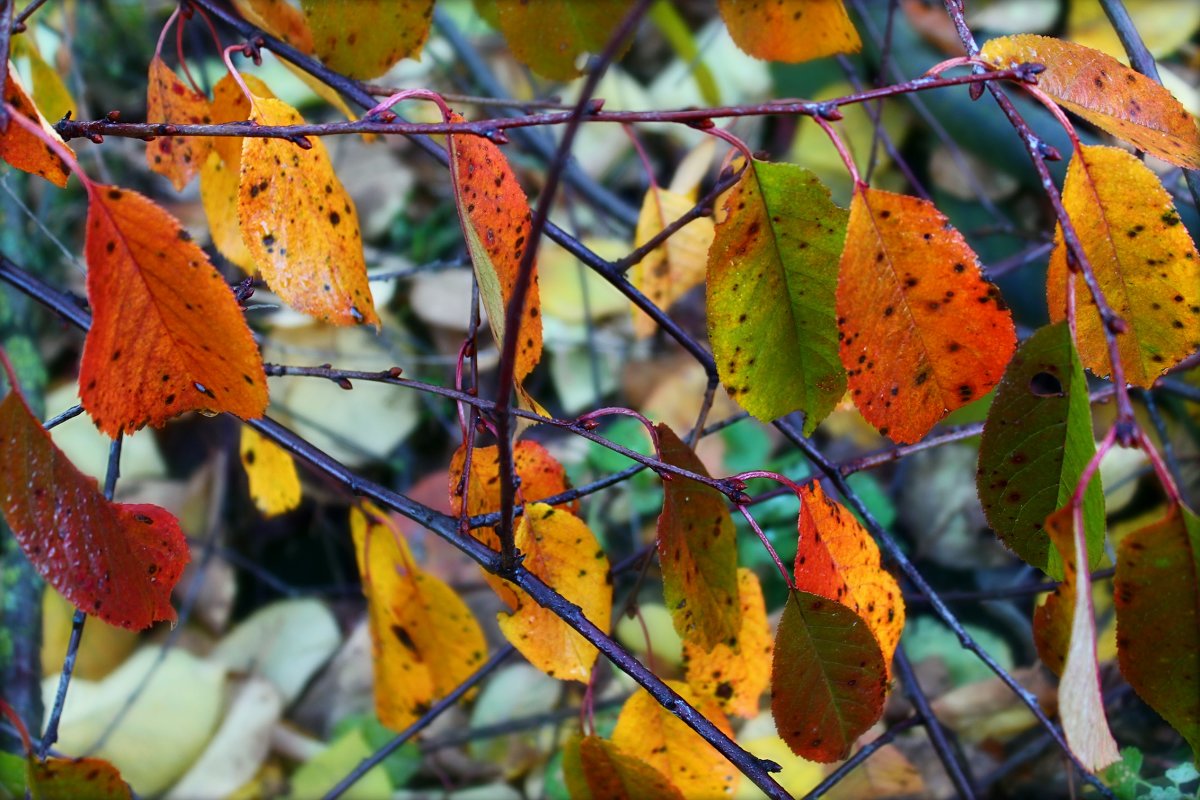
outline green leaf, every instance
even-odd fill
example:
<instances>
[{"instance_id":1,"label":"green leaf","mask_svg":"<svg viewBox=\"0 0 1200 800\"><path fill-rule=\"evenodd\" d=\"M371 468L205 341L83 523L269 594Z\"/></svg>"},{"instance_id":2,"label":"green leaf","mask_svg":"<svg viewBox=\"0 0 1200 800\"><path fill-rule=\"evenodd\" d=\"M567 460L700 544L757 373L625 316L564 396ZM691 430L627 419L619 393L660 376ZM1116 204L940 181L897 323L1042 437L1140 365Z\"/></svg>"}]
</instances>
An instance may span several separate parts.
<instances>
[{"instance_id":1,"label":"green leaf","mask_svg":"<svg viewBox=\"0 0 1200 800\"><path fill-rule=\"evenodd\" d=\"M799 409L805 413L804 434L810 434L844 395L847 380L839 359L835 303L839 261L845 238L848 213L833 203L828 191L812 173L790 164L775 164L754 160L734 188L726 195L709 255L707 303L708 328L720 377L730 396L755 417L767 422Z\"/></svg>"},{"instance_id":2,"label":"green leaf","mask_svg":"<svg viewBox=\"0 0 1200 800\"><path fill-rule=\"evenodd\" d=\"M1120 544L1114 581L1117 622L1118 655L1121 672L1142 699L1180 733L1200 759L1200 519L1186 507L1176 506L1161 520L1126 536Z\"/></svg>"},{"instance_id":3,"label":"green leaf","mask_svg":"<svg viewBox=\"0 0 1200 800\"><path fill-rule=\"evenodd\" d=\"M490 22L493 15L515 57L539 75L554 80L569 80L581 74L576 67L577 58L584 53L598 53L604 49L611 35L631 5L630 0L541 0L531 3L526 0L489 0L475 5Z\"/></svg>"},{"instance_id":4,"label":"green leaf","mask_svg":"<svg viewBox=\"0 0 1200 800\"><path fill-rule=\"evenodd\" d=\"M790 592L776 634L772 679L772 711L779 734L794 752L808 760L829 763L848 757L854 741L882 716L887 672L879 644L864 621L855 612L836 602L805 591Z\"/></svg>"},{"instance_id":5,"label":"green leaf","mask_svg":"<svg viewBox=\"0 0 1200 800\"><path fill-rule=\"evenodd\" d=\"M1029 563L1057 579L1063 576L1061 560L1042 527L1046 517L1069 501L1082 472L1095 451L1086 378L1065 322L1043 327L1020 346L999 385L982 434L977 481L980 496L988 522L1005 545ZM1104 497L1098 472L1084 495L1084 523L1091 566L1097 565L1103 554L1104 524Z\"/></svg>"}]
</instances>

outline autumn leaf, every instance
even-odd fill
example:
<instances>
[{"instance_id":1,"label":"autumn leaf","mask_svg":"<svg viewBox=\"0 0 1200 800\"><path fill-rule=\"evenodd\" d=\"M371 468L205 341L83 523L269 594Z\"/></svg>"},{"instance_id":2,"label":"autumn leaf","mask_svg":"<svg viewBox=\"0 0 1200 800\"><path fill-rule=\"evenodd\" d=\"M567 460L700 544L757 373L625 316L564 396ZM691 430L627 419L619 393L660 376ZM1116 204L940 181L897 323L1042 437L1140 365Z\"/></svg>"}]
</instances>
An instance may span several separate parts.
<instances>
[{"instance_id":1,"label":"autumn leaf","mask_svg":"<svg viewBox=\"0 0 1200 800\"><path fill-rule=\"evenodd\" d=\"M985 424L979 450L978 491L988 523L1005 545L1027 562L1057 579L1062 578L1062 564L1042 525L1049 514L1067 504L1073 494L1082 471L1095 452L1088 386L1066 323L1057 323L1038 330L1020 346L998 387ZM1097 472L1084 497L1084 515L1090 562L1094 567L1102 557L1105 528L1103 489Z\"/></svg>"},{"instance_id":2,"label":"autumn leaf","mask_svg":"<svg viewBox=\"0 0 1200 800\"><path fill-rule=\"evenodd\" d=\"M120 187L88 184L89 204L85 250L88 267L88 296L94 314L84 347L79 379L82 404L105 435L132 432L148 424L155 427L188 410L231 413L246 420L262 416L267 402L267 387L260 354L231 290L178 221L148 198Z\"/></svg>"},{"instance_id":3,"label":"autumn leaf","mask_svg":"<svg viewBox=\"0 0 1200 800\"><path fill-rule=\"evenodd\" d=\"M157 54L150 63L147 90L147 116L150 121L177 124L206 124L212 121L210 105L206 97L188 87L178 75ZM146 152L147 165L151 170L167 177L177 191L181 191L198 172L206 160L212 145L210 137L176 136L162 135L148 142Z\"/></svg>"},{"instance_id":4,"label":"autumn leaf","mask_svg":"<svg viewBox=\"0 0 1200 800\"><path fill-rule=\"evenodd\" d=\"M1160 374L1200 348L1200 257L1167 192L1153 173L1131 154L1113 147L1085 146L1071 160L1061 197L1100 287L1113 310L1129 327L1116 338L1126 381L1148 388ZM1081 276L1075 279L1076 331L1079 352L1085 366L1098 375L1109 376L1111 369L1103 323ZM1066 319L1067 252L1060 227L1057 232L1047 277L1047 298L1052 321Z\"/></svg>"},{"instance_id":5,"label":"autumn leaf","mask_svg":"<svg viewBox=\"0 0 1200 800\"><path fill-rule=\"evenodd\" d=\"M736 533L723 494L713 488L680 476L672 476L664 484L664 501L657 528L657 545L662 572L665 603L671 613L675 629L684 641L692 641L707 650L736 637L740 627ZM663 462L706 476L708 472L698 457L667 425L656 424Z\"/></svg>"},{"instance_id":6,"label":"autumn leaf","mask_svg":"<svg viewBox=\"0 0 1200 800\"><path fill-rule=\"evenodd\" d=\"M837 291L837 308L841 360L847 370L852 397L861 414L884 435L901 444L920 440L945 414L986 394L1000 379L1016 347L1015 330L1007 308L996 287L982 278L976 255L942 214L927 200L859 186L855 189Z\"/></svg>"},{"instance_id":7,"label":"autumn leaf","mask_svg":"<svg viewBox=\"0 0 1200 800\"><path fill-rule=\"evenodd\" d=\"M92 758L69 759L65 758L51 758L44 761L32 760L30 767L31 785L34 797L44 800L72 800L85 797L91 800L126 800L132 797L131 791L116 768L109 762L102 759Z\"/></svg>"},{"instance_id":8,"label":"autumn leaf","mask_svg":"<svg viewBox=\"0 0 1200 800\"><path fill-rule=\"evenodd\" d=\"M368 621L372 642L376 712L383 725L400 732L428 710L432 703L450 693L480 666L488 649L482 629L461 597L441 580L417 567L405 539L387 515L369 505L351 508L351 529L368 609Z\"/></svg>"},{"instance_id":9,"label":"autumn leaf","mask_svg":"<svg viewBox=\"0 0 1200 800\"><path fill-rule=\"evenodd\" d=\"M845 9L842 0L788 0L748 3L741 0L718 0L718 9L734 42L746 53L758 59L796 63L839 53L855 53L862 49L861 40Z\"/></svg>"},{"instance_id":10,"label":"autumn leaf","mask_svg":"<svg viewBox=\"0 0 1200 800\"><path fill-rule=\"evenodd\" d=\"M169 598L189 558L187 543L176 519L162 507L145 504L116 504L105 498L95 480L81 473L56 446L15 387L15 376L9 371L11 389L0 405L0 484L6 488L1 498L4 517L23 551L44 579L77 607L119 627L140 631L159 620L175 621L176 615Z\"/></svg>"},{"instance_id":11,"label":"autumn leaf","mask_svg":"<svg viewBox=\"0 0 1200 800\"><path fill-rule=\"evenodd\" d=\"M310 150L283 139L248 137L243 140L240 168L238 210L244 242L271 289L292 307L335 325L380 324L368 285L358 219L353 200L337 178L321 138L309 137ZM298 125L304 122L296 110L279 99L254 96L250 119L261 125Z\"/></svg>"},{"instance_id":12,"label":"autumn leaf","mask_svg":"<svg viewBox=\"0 0 1200 800\"><path fill-rule=\"evenodd\" d=\"M1027 63L1039 63L1047 68L1038 75L1038 87L1062 106L1104 130L1163 160L1185 168L1200 168L1200 134L1190 113L1160 84L1124 65L1110 55L1077 44L1043 36L1023 34L990 39L982 49L979 57L1001 68Z\"/></svg>"},{"instance_id":13,"label":"autumn leaf","mask_svg":"<svg viewBox=\"0 0 1200 800\"><path fill-rule=\"evenodd\" d=\"M667 778L684 797L709 798L726 797L732 794L741 773L714 748L672 713L664 708L645 690L639 689L623 704L611 740L621 751L640 754L645 762ZM722 731L732 736L730 724L716 702L699 697L684 684L666 680L666 684Z\"/></svg>"},{"instance_id":14,"label":"autumn leaf","mask_svg":"<svg viewBox=\"0 0 1200 800\"><path fill-rule=\"evenodd\" d=\"M496 21L515 57L542 77L562 81L577 77L580 73L577 64L582 54L601 52L631 5L631 0L541 0L532 4L525 0L475 0L482 16Z\"/></svg>"},{"instance_id":15,"label":"autumn leaf","mask_svg":"<svg viewBox=\"0 0 1200 800\"><path fill-rule=\"evenodd\" d=\"M250 495L258 509L268 518L279 515L298 507L301 499L301 487L295 463L290 453L248 426L243 426L240 441L240 458L248 479Z\"/></svg>"},{"instance_id":16,"label":"autumn leaf","mask_svg":"<svg viewBox=\"0 0 1200 800\"><path fill-rule=\"evenodd\" d=\"M1043 662L1060 674L1059 696L1059 714L1067 741L1074 753L1089 770L1097 771L1120 759L1105 713L1096 655L1096 632L1090 581L1084 583L1086 591L1078 591L1080 566L1086 567L1086 554L1081 536L1074 530L1073 509L1066 505L1045 519L1045 528L1058 552L1063 565L1063 580L1034 615L1034 639Z\"/></svg>"},{"instance_id":17,"label":"autumn leaf","mask_svg":"<svg viewBox=\"0 0 1200 800\"><path fill-rule=\"evenodd\" d=\"M0 134L0 159L19 169L39 176L60 187L65 187L69 176L69 167L46 143L20 125L15 123L7 126L7 130ZM4 94L5 102L17 112L39 125L51 138L61 141L58 135L29 98L9 62Z\"/></svg>"},{"instance_id":18,"label":"autumn leaf","mask_svg":"<svg viewBox=\"0 0 1200 800\"><path fill-rule=\"evenodd\" d=\"M666 309L705 279L707 256L714 234L713 221L702 217L690 221L669 237L667 241L647 254L630 272L630 281L660 308ZM652 185L646 192L638 219L635 235L635 247L641 247L695 206L694 200L684 195ZM653 320L640 309L633 307L633 323L635 334L643 338L653 334L657 327Z\"/></svg>"},{"instance_id":19,"label":"autumn leaf","mask_svg":"<svg viewBox=\"0 0 1200 800\"><path fill-rule=\"evenodd\" d=\"M527 504L517 524L514 541L523 558L523 566L581 609L585 617L603 631L609 631L612 600L612 585L608 575L609 563L606 554L587 525L572 513L543 504ZM497 618L501 632L533 665L551 677L588 683L598 650L551 610L540 606L523 590L510 584L515 601L511 614L500 613Z\"/></svg>"},{"instance_id":20,"label":"autumn leaf","mask_svg":"<svg viewBox=\"0 0 1200 800\"><path fill-rule=\"evenodd\" d=\"M741 612L740 627L736 635L708 650L689 639L683 641L683 656L687 682L699 696L715 699L726 713L749 718L758 714L760 697L769 685L772 660L772 639L762 589L757 577L752 570L741 568L738 572L739 603Z\"/></svg>"},{"instance_id":21,"label":"autumn leaf","mask_svg":"<svg viewBox=\"0 0 1200 800\"><path fill-rule=\"evenodd\" d=\"M891 660L904 626L905 608L899 588L893 576L882 568L878 547L867 531L849 511L826 496L818 481L801 490L801 507L798 519L799 543L794 566L796 589L840 602L859 616L877 640L889 676Z\"/></svg>"},{"instance_id":22,"label":"autumn leaf","mask_svg":"<svg viewBox=\"0 0 1200 800\"><path fill-rule=\"evenodd\" d=\"M276 36L307 55L311 55L314 51L313 35L304 14L293 6L286 0L233 0L233 4L246 20ZM252 92L259 93L251 86Z\"/></svg>"},{"instance_id":23,"label":"autumn leaf","mask_svg":"<svg viewBox=\"0 0 1200 800\"><path fill-rule=\"evenodd\" d=\"M301 5L311 30L315 51L328 67L349 77L360 79L369 79L381 76L402 58L416 57L428 36L435 0L301 0Z\"/></svg>"},{"instance_id":24,"label":"autumn leaf","mask_svg":"<svg viewBox=\"0 0 1200 800\"><path fill-rule=\"evenodd\" d=\"M1188 508L1174 505L1163 519L1126 536L1120 543L1114 580L1119 665L1122 673L1140 697L1174 727L1193 749L1194 757L1200 758L1200 519Z\"/></svg>"},{"instance_id":25,"label":"autumn leaf","mask_svg":"<svg viewBox=\"0 0 1200 800\"><path fill-rule=\"evenodd\" d=\"M772 712L779 735L796 754L813 761L828 763L847 758L856 739L876 722L882 714L887 682L887 667L877 639L858 614L838 602L804 591L790 591L776 634L772 672Z\"/></svg>"},{"instance_id":26,"label":"autumn leaf","mask_svg":"<svg viewBox=\"0 0 1200 800\"><path fill-rule=\"evenodd\" d=\"M11 55L14 59L22 55L27 59L31 81L32 97L34 103L47 119L61 119L64 115L74 112L78 107L57 69L46 62L41 53L35 36L15 36L10 41Z\"/></svg>"},{"instance_id":27,"label":"autumn leaf","mask_svg":"<svg viewBox=\"0 0 1200 800\"><path fill-rule=\"evenodd\" d=\"M564 778L571 800L683 800L683 796L665 776L642 760L623 751L614 743L595 736L573 736L563 747L563 768Z\"/></svg>"},{"instance_id":28,"label":"autumn leaf","mask_svg":"<svg viewBox=\"0 0 1200 800\"><path fill-rule=\"evenodd\" d=\"M506 334L506 311L516 282L523 253L530 246L531 214L527 199L501 150L486 138L467 134L448 135L456 206L493 336L498 346L502 347ZM514 378L518 386L538 363L542 353L542 332L541 311L535 266L519 325ZM451 114L450 122L463 122L462 116Z\"/></svg>"},{"instance_id":29,"label":"autumn leaf","mask_svg":"<svg viewBox=\"0 0 1200 800\"><path fill-rule=\"evenodd\" d=\"M829 192L811 172L789 164L775 164L752 160L736 186L727 193L708 259L707 314L708 328L721 381L732 398L758 419L768 422L798 409L805 413L804 432L809 435L844 395L847 380L837 355L835 300L839 259L845 240L847 214L831 202Z\"/></svg>"}]
</instances>

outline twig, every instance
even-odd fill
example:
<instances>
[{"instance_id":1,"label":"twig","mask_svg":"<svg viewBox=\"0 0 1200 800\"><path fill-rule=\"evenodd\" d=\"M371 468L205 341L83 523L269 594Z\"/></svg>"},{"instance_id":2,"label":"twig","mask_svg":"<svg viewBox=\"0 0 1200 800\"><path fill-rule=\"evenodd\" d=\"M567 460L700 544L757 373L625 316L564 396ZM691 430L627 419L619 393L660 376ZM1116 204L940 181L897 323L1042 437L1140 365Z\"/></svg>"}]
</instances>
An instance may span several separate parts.
<instances>
[{"instance_id":1,"label":"twig","mask_svg":"<svg viewBox=\"0 0 1200 800\"><path fill-rule=\"evenodd\" d=\"M971 800L977 796L973 782L959 754L955 750L935 714L924 691L921 687L902 644L895 650L894 665L906 694L916 710L917 716L921 719L931 743L952 783L963 800Z\"/></svg>"}]
</instances>

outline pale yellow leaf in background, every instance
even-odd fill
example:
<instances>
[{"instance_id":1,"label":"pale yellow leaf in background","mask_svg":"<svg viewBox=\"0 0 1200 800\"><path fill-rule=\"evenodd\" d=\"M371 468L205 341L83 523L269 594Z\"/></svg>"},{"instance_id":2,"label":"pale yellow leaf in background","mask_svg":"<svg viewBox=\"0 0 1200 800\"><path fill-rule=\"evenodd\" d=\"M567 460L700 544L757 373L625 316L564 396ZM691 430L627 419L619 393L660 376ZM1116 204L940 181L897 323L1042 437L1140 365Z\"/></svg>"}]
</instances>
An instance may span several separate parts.
<instances>
[{"instance_id":1,"label":"pale yellow leaf in background","mask_svg":"<svg viewBox=\"0 0 1200 800\"><path fill-rule=\"evenodd\" d=\"M714 225L711 217L700 217L689 222L632 268L630 275L631 282L664 311L686 293L704 282L709 248L714 239ZM641 247L690 210L695 202L687 196L651 185L644 198L635 235L635 247ZM640 339L650 335L658 328L651 318L635 307L633 311L634 331Z\"/></svg>"}]
</instances>

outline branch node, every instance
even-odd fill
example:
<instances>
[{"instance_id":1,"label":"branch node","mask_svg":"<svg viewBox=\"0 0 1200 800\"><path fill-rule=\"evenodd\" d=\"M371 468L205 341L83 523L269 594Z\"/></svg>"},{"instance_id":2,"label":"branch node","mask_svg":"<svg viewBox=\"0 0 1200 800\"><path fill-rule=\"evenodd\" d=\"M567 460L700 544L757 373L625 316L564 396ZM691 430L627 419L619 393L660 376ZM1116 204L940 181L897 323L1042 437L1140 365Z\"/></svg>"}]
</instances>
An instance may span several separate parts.
<instances>
[{"instance_id":1,"label":"branch node","mask_svg":"<svg viewBox=\"0 0 1200 800\"><path fill-rule=\"evenodd\" d=\"M702 118L704 119L691 120L687 121L687 125L698 130L708 130L715 127L714 121L710 118Z\"/></svg>"},{"instance_id":2,"label":"branch node","mask_svg":"<svg viewBox=\"0 0 1200 800\"><path fill-rule=\"evenodd\" d=\"M835 102L822 102L814 105L813 108L814 115L827 121L839 121L845 117Z\"/></svg>"},{"instance_id":3,"label":"branch node","mask_svg":"<svg viewBox=\"0 0 1200 800\"><path fill-rule=\"evenodd\" d=\"M977 83L972 83L969 88L969 96L972 101L978 100L982 96L986 83L987 82L979 82Z\"/></svg>"},{"instance_id":4,"label":"branch node","mask_svg":"<svg viewBox=\"0 0 1200 800\"><path fill-rule=\"evenodd\" d=\"M104 121L110 123L117 123L119 120L121 112L115 109L110 111L104 116Z\"/></svg>"}]
</instances>

